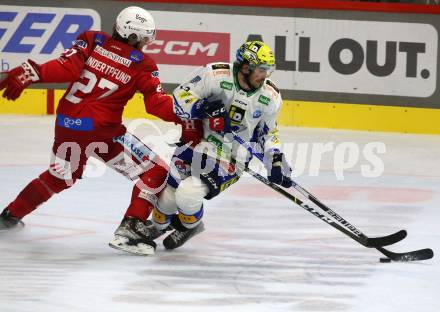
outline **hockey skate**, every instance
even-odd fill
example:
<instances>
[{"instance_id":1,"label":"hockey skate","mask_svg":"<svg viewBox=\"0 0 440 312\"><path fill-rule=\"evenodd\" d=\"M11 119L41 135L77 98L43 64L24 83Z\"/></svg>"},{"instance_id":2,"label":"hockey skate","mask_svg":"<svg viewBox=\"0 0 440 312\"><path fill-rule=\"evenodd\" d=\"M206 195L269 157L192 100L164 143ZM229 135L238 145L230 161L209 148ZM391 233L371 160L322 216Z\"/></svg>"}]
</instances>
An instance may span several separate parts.
<instances>
[{"instance_id":1,"label":"hockey skate","mask_svg":"<svg viewBox=\"0 0 440 312\"><path fill-rule=\"evenodd\" d=\"M163 244L166 249L175 249L181 246L194 236L201 233L205 230L204 225L202 221L195 227L191 229L188 229L183 226L178 218L174 217L172 221L172 226L175 230L163 240Z\"/></svg>"},{"instance_id":2,"label":"hockey skate","mask_svg":"<svg viewBox=\"0 0 440 312\"><path fill-rule=\"evenodd\" d=\"M15 230L21 229L24 227L24 223L21 220L10 215L9 209L5 209L0 215L0 232Z\"/></svg>"},{"instance_id":3,"label":"hockey skate","mask_svg":"<svg viewBox=\"0 0 440 312\"><path fill-rule=\"evenodd\" d=\"M141 220L131 217L123 219L119 227L116 229L114 238L109 244L110 247L130 253L143 256L154 255L156 247L156 243L152 240L163 234L154 228L154 226L151 221L142 222Z\"/></svg>"}]
</instances>

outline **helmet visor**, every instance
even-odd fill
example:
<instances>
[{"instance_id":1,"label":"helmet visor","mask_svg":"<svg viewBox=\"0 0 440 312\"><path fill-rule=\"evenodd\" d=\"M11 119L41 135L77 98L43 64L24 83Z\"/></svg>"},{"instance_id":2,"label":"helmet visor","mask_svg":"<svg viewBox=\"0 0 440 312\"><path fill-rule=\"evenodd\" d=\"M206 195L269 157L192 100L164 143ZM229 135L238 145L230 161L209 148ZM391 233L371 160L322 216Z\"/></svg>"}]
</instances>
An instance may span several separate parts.
<instances>
[{"instance_id":1,"label":"helmet visor","mask_svg":"<svg viewBox=\"0 0 440 312\"><path fill-rule=\"evenodd\" d=\"M262 73L264 72L266 75L266 77L268 77L273 73L275 69L275 65L259 64L261 65L256 66L256 68L255 69Z\"/></svg>"},{"instance_id":2,"label":"helmet visor","mask_svg":"<svg viewBox=\"0 0 440 312\"><path fill-rule=\"evenodd\" d=\"M138 36L142 37L138 40L144 42L144 44L150 44L155 40L156 36L156 30L154 29L150 30L147 30L143 32L143 33Z\"/></svg>"}]
</instances>

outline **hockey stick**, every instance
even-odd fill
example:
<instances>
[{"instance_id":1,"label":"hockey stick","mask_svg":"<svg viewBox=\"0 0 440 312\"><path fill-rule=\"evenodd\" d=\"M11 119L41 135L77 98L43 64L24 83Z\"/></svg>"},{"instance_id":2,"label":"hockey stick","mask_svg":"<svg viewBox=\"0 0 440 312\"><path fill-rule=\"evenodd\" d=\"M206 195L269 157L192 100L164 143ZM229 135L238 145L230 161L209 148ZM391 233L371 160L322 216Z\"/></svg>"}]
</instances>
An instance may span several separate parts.
<instances>
[{"instance_id":1,"label":"hockey stick","mask_svg":"<svg viewBox=\"0 0 440 312\"><path fill-rule=\"evenodd\" d=\"M395 233L385 236L372 238L367 236L337 213L324 204L315 197L292 180L292 186L304 196L310 200L329 215L351 232L359 238L359 242L366 247L375 248L381 246L386 246L397 243L402 240L407 236L407 232L405 230L401 230ZM240 138L235 132L231 132L235 140L248 150L250 153L264 163L263 157L259 154L254 152L251 146Z\"/></svg>"},{"instance_id":2,"label":"hockey stick","mask_svg":"<svg viewBox=\"0 0 440 312\"><path fill-rule=\"evenodd\" d=\"M393 244L405 238L407 233L403 230L397 232L393 234L386 236L372 238L368 237L338 214L322 203L318 199L301 187L292 181L294 187L298 190L295 186L299 186L300 192L302 194L316 204L316 205L338 221L342 223L343 227L330 218L326 217L277 185L272 183L262 176L246 167L245 171L286 197L293 201L322 220L350 237L366 247L375 248L392 260L397 261L408 261L429 259L433 257L433 251L430 249L425 249L404 253L394 253L381 247ZM254 152L249 144L245 143L242 139L232 132L234 139L248 150L253 155L263 162L263 158L260 155Z\"/></svg>"},{"instance_id":3,"label":"hockey stick","mask_svg":"<svg viewBox=\"0 0 440 312\"><path fill-rule=\"evenodd\" d=\"M401 235L406 236L406 231L400 231L394 234L387 236L374 238L370 238L358 231L362 236L349 230L334 220L326 216L303 202L298 198L286 191L286 190L271 182L266 178L260 175L241 163L235 161L235 165L240 167L240 170L244 170L257 179L300 206L323 221L350 237L365 247L373 247L393 261L399 261L403 262L408 261L417 261L429 259L433 257L433 251L430 249L424 249L401 253L394 253L382 247L383 246L391 241L397 241L394 236ZM370 246L369 242L373 241L376 246ZM379 243L384 243L383 245L379 245Z\"/></svg>"},{"instance_id":4,"label":"hockey stick","mask_svg":"<svg viewBox=\"0 0 440 312\"><path fill-rule=\"evenodd\" d=\"M277 185L271 182L266 178L255 172L248 167L245 167L244 170L257 179L279 193L328 224L350 237L365 247L373 247L393 261L402 261L400 262L426 260L433 257L433 251L430 249L424 249L401 253L394 253L380 246L369 246L367 241L372 239L376 242L385 242L389 241L389 236L374 238L365 237L365 235L361 236L356 235L330 218L319 212L285 190ZM401 231L395 234L400 233Z\"/></svg>"}]
</instances>

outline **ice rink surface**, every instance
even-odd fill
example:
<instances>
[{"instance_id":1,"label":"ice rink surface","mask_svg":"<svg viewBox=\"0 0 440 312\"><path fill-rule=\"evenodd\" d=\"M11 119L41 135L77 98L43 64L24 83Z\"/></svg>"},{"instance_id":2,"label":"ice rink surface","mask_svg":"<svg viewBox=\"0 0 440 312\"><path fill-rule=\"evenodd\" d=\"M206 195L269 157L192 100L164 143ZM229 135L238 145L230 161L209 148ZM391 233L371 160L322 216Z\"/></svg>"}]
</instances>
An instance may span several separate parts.
<instances>
[{"instance_id":1,"label":"ice rink surface","mask_svg":"<svg viewBox=\"0 0 440 312\"><path fill-rule=\"evenodd\" d=\"M440 312L440 230L440 136L433 136L293 128L281 128L282 142L310 144L353 142L362 148L371 141L384 142L386 154L380 154L385 172L378 177L363 177L361 167L369 164L361 154L358 162L344 173L344 180L339 180L334 172L335 151L324 154L319 168L312 169L310 153L295 159L299 169L305 160L305 171L295 180L369 236L383 235L402 229L408 230L409 237L388 249L398 252L430 247L436 254L432 260L410 263L379 263L380 252L365 248L250 177L245 177L219 197L206 203L204 220L207 230L176 251L165 251L159 242L156 255L152 257L133 256L109 248L108 244L128 205L131 192L131 182L109 170L100 178L86 177L69 190L56 196L25 219L26 227L21 231L0 235L0 312L131 311L205 311L303 311ZM53 117L0 116L0 157L1 209L14 199L21 189L47 167L53 135ZM147 143L163 142L152 125L138 129ZM165 123L156 123L169 138L174 134ZM296 144L293 149L291 155L296 156Z\"/></svg>"}]
</instances>

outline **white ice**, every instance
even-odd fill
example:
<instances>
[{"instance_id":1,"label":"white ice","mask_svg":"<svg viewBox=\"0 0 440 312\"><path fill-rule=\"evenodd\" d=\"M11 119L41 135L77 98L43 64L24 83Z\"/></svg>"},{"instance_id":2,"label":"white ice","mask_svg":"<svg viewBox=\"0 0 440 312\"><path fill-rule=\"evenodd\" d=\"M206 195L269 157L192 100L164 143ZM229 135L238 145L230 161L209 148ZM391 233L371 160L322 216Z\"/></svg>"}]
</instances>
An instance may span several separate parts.
<instances>
[{"instance_id":1,"label":"white ice","mask_svg":"<svg viewBox=\"0 0 440 312\"><path fill-rule=\"evenodd\" d=\"M298 145L284 145L292 160L301 170L301 161L305 161L305 171L295 180L369 236L383 235L402 229L408 230L409 237L389 249L398 252L430 247L436 255L431 260L408 263L379 263L380 252L365 248L252 178L245 177L219 197L206 203L205 223L207 230L176 251L165 251L160 242L156 255L152 257L134 256L109 248L108 243L130 200L131 182L109 170L101 177L95 179L96 167L91 168L90 174L72 188L56 196L24 219L26 226L22 231L0 234L0 312L121 311L205 311L327 311L440 312L439 208L440 200L440 136L418 135L294 128L281 128L282 142L309 144L308 155L298 156ZM21 189L47 167L53 135L54 117L0 116L0 210L12 201ZM335 148L343 142L355 142L360 148L359 162L345 172L343 180L338 179L334 169ZM383 142L387 153L378 155L384 164L384 173L378 177L363 177L361 167L369 164L361 152L365 145L374 141ZM333 143L333 150L324 154L320 166L311 163L312 143ZM148 144L162 144L157 129L146 126L138 130ZM173 135L168 124L156 122L171 141Z\"/></svg>"}]
</instances>

